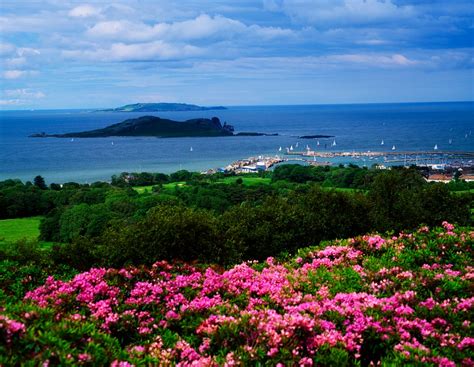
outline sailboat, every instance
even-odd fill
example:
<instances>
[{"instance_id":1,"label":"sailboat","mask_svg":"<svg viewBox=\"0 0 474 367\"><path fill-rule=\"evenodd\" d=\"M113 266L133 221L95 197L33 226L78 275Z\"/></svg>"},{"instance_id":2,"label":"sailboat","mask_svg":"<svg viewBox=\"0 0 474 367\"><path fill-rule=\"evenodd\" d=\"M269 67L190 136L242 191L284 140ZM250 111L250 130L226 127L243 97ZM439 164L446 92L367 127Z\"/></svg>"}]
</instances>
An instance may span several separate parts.
<instances>
[{"instance_id":1,"label":"sailboat","mask_svg":"<svg viewBox=\"0 0 474 367\"><path fill-rule=\"evenodd\" d=\"M74 138L73 139L72 137L71 142L74 142Z\"/></svg>"},{"instance_id":2,"label":"sailboat","mask_svg":"<svg viewBox=\"0 0 474 367\"><path fill-rule=\"evenodd\" d=\"M392 147L392 150L396 150L396 148L394 144Z\"/></svg>"},{"instance_id":3,"label":"sailboat","mask_svg":"<svg viewBox=\"0 0 474 367\"><path fill-rule=\"evenodd\" d=\"M310 150L310 149L309 145L306 145L306 150Z\"/></svg>"},{"instance_id":4,"label":"sailboat","mask_svg":"<svg viewBox=\"0 0 474 367\"><path fill-rule=\"evenodd\" d=\"M435 144L434 149L434 150L438 150L438 148L437 144Z\"/></svg>"},{"instance_id":5,"label":"sailboat","mask_svg":"<svg viewBox=\"0 0 474 367\"><path fill-rule=\"evenodd\" d=\"M299 145L298 141L295 146L297 149Z\"/></svg>"},{"instance_id":6,"label":"sailboat","mask_svg":"<svg viewBox=\"0 0 474 367\"><path fill-rule=\"evenodd\" d=\"M449 143L451 146L452 142L452 139L449 139Z\"/></svg>"},{"instance_id":7,"label":"sailboat","mask_svg":"<svg viewBox=\"0 0 474 367\"><path fill-rule=\"evenodd\" d=\"M280 146L278 150L280 153L282 151L282 147Z\"/></svg>"},{"instance_id":8,"label":"sailboat","mask_svg":"<svg viewBox=\"0 0 474 367\"><path fill-rule=\"evenodd\" d=\"M317 146L321 145L320 144L319 140L317 140Z\"/></svg>"},{"instance_id":9,"label":"sailboat","mask_svg":"<svg viewBox=\"0 0 474 367\"><path fill-rule=\"evenodd\" d=\"M114 145L114 142L112 140L111 145Z\"/></svg>"},{"instance_id":10,"label":"sailboat","mask_svg":"<svg viewBox=\"0 0 474 367\"><path fill-rule=\"evenodd\" d=\"M383 138L380 145L383 146L384 145L384 141Z\"/></svg>"},{"instance_id":11,"label":"sailboat","mask_svg":"<svg viewBox=\"0 0 474 367\"><path fill-rule=\"evenodd\" d=\"M336 143L335 138L332 144L332 146L336 146Z\"/></svg>"},{"instance_id":12,"label":"sailboat","mask_svg":"<svg viewBox=\"0 0 474 367\"><path fill-rule=\"evenodd\" d=\"M294 149L292 145L290 147L290 151L293 151Z\"/></svg>"},{"instance_id":13,"label":"sailboat","mask_svg":"<svg viewBox=\"0 0 474 367\"><path fill-rule=\"evenodd\" d=\"M191 145L190 150L191 153L193 151L193 147Z\"/></svg>"}]
</instances>

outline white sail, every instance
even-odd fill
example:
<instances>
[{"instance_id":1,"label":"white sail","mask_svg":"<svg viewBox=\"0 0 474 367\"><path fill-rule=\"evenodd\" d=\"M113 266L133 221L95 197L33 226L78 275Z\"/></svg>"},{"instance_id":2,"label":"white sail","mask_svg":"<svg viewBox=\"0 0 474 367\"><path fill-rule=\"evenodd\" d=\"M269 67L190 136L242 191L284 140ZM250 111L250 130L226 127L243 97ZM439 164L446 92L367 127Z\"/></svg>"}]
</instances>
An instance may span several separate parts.
<instances>
[{"instance_id":1,"label":"white sail","mask_svg":"<svg viewBox=\"0 0 474 367\"><path fill-rule=\"evenodd\" d=\"M290 147L291 152L292 151L294 150L294 149L292 145Z\"/></svg>"},{"instance_id":2,"label":"white sail","mask_svg":"<svg viewBox=\"0 0 474 367\"><path fill-rule=\"evenodd\" d=\"M332 146L336 146L337 144L336 145L336 140L334 140L332 144Z\"/></svg>"},{"instance_id":3,"label":"white sail","mask_svg":"<svg viewBox=\"0 0 474 367\"><path fill-rule=\"evenodd\" d=\"M317 146L321 145L320 144L319 140L317 140Z\"/></svg>"},{"instance_id":4,"label":"white sail","mask_svg":"<svg viewBox=\"0 0 474 367\"><path fill-rule=\"evenodd\" d=\"M278 150L279 151L281 152L282 151L282 147L280 146Z\"/></svg>"},{"instance_id":5,"label":"white sail","mask_svg":"<svg viewBox=\"0 0 474 367\"><path fill-rule=\"evenodd\" d=\"M74 142L74 138L73 139L72 137L71 142Z\"/></svg>"},{"instance_id":6,"label":"white sail","mask_svg":"<svg viewBox=\"0 0 474 367\"><path fill-rule=\"evenodd\" d=\"M191 145L190 149L191 153L193 151L193 147Z\"/></svg>"},{"instance_id":7,"label":"white sail","mask_svg":"<svg viewBox=\"0 0 474 367\"><path fill-rule=\"evenodd\" d=\"M452 139L449 139L449 143L451 146L452 142Z\"/></svg>"},{"instance_id":8,"label":"white sail","mask_svg":"<svg viewBox=\"0 0 474 367\"><path fill-rule=\"evenodd\" d=\"M435 144L434 149L434 150L438 150L438 148L437 144Z\"/></svg>"},{"instance_id":9,"label":"white sail","mask_svg":"<svg viewBox=\"0 0 474 367\"><path fill-rule=\"evenodd\" d=\"M297 149L299 145L298 141L295 146Z\"/></svg>"},{"instance_id":10,"label":"white sail","mask_svg":"<svg viewBox=\"0 0 474 367\"><path fill-rule=\"evenodd\" d=\"M383 138L380 145L384 145L384 141Z\"/></svg>"},{"instance_id":11,"label":"white sail","mask_svg":"<svg viewBox=\"0 0 474 367\"><path fill-rule=\"evenodd\" d=\"M392 147L392 150L396 150L396 148L394 144Z\"/></svg>"}]
</instances>

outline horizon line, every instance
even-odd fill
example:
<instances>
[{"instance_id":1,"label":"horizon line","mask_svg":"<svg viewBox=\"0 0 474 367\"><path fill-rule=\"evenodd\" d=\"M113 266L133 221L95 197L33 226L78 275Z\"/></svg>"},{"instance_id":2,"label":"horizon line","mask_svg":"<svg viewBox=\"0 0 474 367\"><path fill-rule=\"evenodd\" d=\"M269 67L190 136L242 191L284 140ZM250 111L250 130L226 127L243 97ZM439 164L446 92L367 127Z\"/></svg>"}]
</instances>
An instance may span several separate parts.
<instances>
[{"instance_id":1,"label":"horizon line","mask_svg":"<svg viewBox=\"0 0 474 367\"><path fill-rule=\"evenodd\" d=\"M474 100L455 100L451 101L415 101L393 102L355 102L333 103L305 103L283 104L219 104L197 105L201 107L257 107L300 106L331 106L364 105L389 105L412 104L431 104L435 103L437 104L460 103L474 103ZM76 107L72 108L68 107L53 108L30 108L26 107L21 109L3 109L0 105L0 111L5 112L12 111L10 112L19 111L39 111L62 110L90 110L99 111L103 109L115 108L113 107ZM136 102L127 104L150 103L170 103L191 104L195 103L179 102ZM148 111L151 112L206 112L204 111ZM115 111L119 113L123 111Z\"/></svg>"}]
</instances>

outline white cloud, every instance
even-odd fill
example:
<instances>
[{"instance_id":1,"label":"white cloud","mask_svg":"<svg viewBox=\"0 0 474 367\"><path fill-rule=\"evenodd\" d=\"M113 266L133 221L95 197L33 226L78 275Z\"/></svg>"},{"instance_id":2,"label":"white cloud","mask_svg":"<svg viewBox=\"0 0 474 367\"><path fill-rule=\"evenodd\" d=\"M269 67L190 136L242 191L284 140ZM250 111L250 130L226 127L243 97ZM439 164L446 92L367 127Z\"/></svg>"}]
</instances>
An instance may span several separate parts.
<instances>
[{"instance_id":1,"label":"white cloud","mask_svg":"<svg viewBox=\"0 0 474 367\"><path fill-rule=\"evenodd\" d=\"M13 57L15 58L5 59L4 64L6 67L11 68L21 67L27 63L27 61L25 57Z\"/></svg>"},{"instance_id":2,"label":"white cloud","mask_svg":"<svg viewBox=\"0 0 474 367\"><path fill-rule=\"evenodd\" d=\"M101 13L101 9L87 4L85 4L77 6L69 11L68 15L72 17L83 17L81 18L90 17L95 17L100 15Z\"/></svg>"},{"instance_id":3,"label":"white cloud","mask_svg":"<svg viewBox=\"0 0 474 367\"><path fill-rule=\"evenodd\" d=\"M244 34L266 38L289 36L294 33L292 30L275 27L263 27L256 25L252 25L248 26L239 21L218 15L213 17L206 14L202 14L193 19L179 22L169 23L158 23L153 25L149 25L139 22L132 22L127 20L113 21L105 21L99 22L87 30L86 34L90 37L96 39L105 39L110 40L136 42L154 40L158 39L163 40L174 40L189 41L213 38L218 39L227 39Z\"/></svg>"},{"instance_id":4,"label":"white cloud","mask_svg":"<svg viewBox=\"0 0 474 367\"><path fill-rule=\"evenodd\" d=\"M363 54L345 54L341 55L335 55L323 57L322 60L326 60L330 63L336 62L336 63L340 62L350 64L362 64L381 67L392 66L412 66L418 64L418 61L410 59L401 54L385 55Z\"/></svg>"},{"instance_id":5,"label":"white cloud","mask_svg":"<svg viewBox=\"0 0 474 367\"><path fill-rule=\"evenodd\" d=\"M15 69L13 70L7 70L3 72L2 76L6 79L17 79L22 77L29 76L37 75L38 73L37 71L33 70L21 70Z\"/></svg>"},{"instance_id":6,"label":"white cloud","mask_svg":"<svg viewBox=\"0 0 474 367\"><path fill-rule=\"evenodd\" d=\"M133 44L115 43L108 48L101 48L94 50L83 50L63 51L63 55L68 58L79 59L84 59L96 61L139 61L162 60L170 60L196 56L203 53L203 50L197 47L189 45L174 45L161 41L153 41L155 42Z\"/></svg>"},{"instance_id":7,"label":"white cloud","mask_svg":"<svg viewBox=\"0 0 474 367\"><path fill-rule=\"evenodd\" d=\"M380 39L366 39L364 40L356 41L357 44L365 45L369 46L373 46L384 45L388 43L389 43L389 41Z\"/></svg>"},{"instance_id":8,"label":"white cloud","mask_svg":"<svg viewBox=\"0 0 474 367\"><path fill-rule=\"evenodd\" d=\"M6 106L13 105L21 105L22 103L22 101L18 99L0 99L0 105Z\"/></svg>"},{"instance_id":9,"label":"white cloud","mask_svg":"<svg viewBox=\"0 0 474 367\"><path fill-rule=\"evenodd\" d=\"M3 75L5 79L16 79L26 75L26 71L20 70L8 70L4 72Z\"/></svg>"},{"instance_id":10,"label":"white cloud","mask_svg":"<svg viewBox=\"0 0 474 367\"><path fill-rule=\"evenodd\" d=\"M410 17L415 14L415 9L411 6L398 6L390 0L263 0L264 8L270 11L279 11L284 13L296 20L312 24L317 27L324 27L351 26L354 24L368 24Z\"/></svg>"},{"instance_id":11,"label":"white cloud","mask_svg":"<svg viewBox=\"0 0 474 367\"><path fill-rule=\"evenodd\" d=\"M15 98L23 98L40 99L45 97L44 93L40 91L34 91L30 89L21 89L5 90L4 93L5 96Z\"/></svg>"},{"instance_id":12,"label":"white cloud","mask_svg":"<svg viewBox=\"0 0 474 367\"><path fill-rule=\"evenodd\" d=\"M41 54L39 50L32 48L22 47L24 48L18 48L17 50L17 54L20 56L32 56L39 55Z\"/></svg>"},{"instance_id":13,"label":"white cloud","mask_svg":"<svg viewBox=\"0 0 474 367\"><path fill-rule=\"evenodd\" d=\"M357 54L337 54L321 56L285 57L254 57L240 58L233 60L215 60L203 61L195 63L193 68L193 72L198 73L213 73L217 70L224 74L234 74L249 77L260 77L265 74L272 75L282 74L287 75L299 74L308 76L321 71L327 72L330 70L361 70L413 68L422 65L426 65L427 59L420 60L410 58L401 54Z\"/></svg>"}]
</instances>

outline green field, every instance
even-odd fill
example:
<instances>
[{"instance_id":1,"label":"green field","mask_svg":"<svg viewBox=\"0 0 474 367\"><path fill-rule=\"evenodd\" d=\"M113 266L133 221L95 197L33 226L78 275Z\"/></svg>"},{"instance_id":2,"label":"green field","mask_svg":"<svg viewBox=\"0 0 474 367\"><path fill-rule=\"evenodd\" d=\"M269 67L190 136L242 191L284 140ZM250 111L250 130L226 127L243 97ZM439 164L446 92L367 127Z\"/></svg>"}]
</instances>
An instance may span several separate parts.
<instances>
[{"instance_id":1,"label":"green field","mask_svg":"<svg viewBox=\"0 0 474 367\"><path fill-rule=\"evenodd\" d=\"M474 194L474 189L469 189L471 190L454 191L452 191L453 193L458 194L465 194L470 193Z\"/></svg>"},{"instance_id":2,"label":"green field","mask_svg":"<svg viewBox=\"0 0 474 367\"><path fill-rule=\"evenodd\" d=\"M40 221L43 217L31 217L27 218L23 218L11 219L0 220L0 243L5 242L14 242L22 239L33 240L38 239L39 233L39 227Z\"/></svg>"},{"instance_id":3,"label":"green field","mask_svg":"<svg viewBox=\"0 0 474 367\"><path fill-rule=\"evenodd\" d=\"M234 184L240 177L243 181L243 184L246 185L250 186L262 184L267 184L271 183L271 178L254 177L236 176L231 176L233 177L228 177L221 179L215 182L227 184Z\"/></svg>"},{"instance_id":4,"label":"green field","mask_svg":"<svg viewBox=\"0 0 474 367\"><path fill-rule=\"evenodd\" d=\"M146 186L136 186L132 188L140 194L147 193L145 192L151 193L152 191L153 186L157 186L155 185L150 185ZM173 189L177 186L184 186L187 184L184 182L171 182L173 183L169 183L162 185L163 189L167 189L168 190Z\"/></svg>"},{"instance_id":5,"label":"green field","mask_svg":"<svg viewBox=\"0 0 474 367\"><path fill-rule=\"evenodd\" d=\"M253 177L235 176L230 177L226 177L218 180L213 183L234 184L240 177L243 181L243 185L250 186L264 184L266 185L271 183L271 178ZM186 186L186 182L173 182L162 185L163 190L172 190L176 187L182 187ZM147 193L151 193L154 185L150 185L146 186L136 186L132 188L140 194Z\"/></svg>"}]
</instances>

